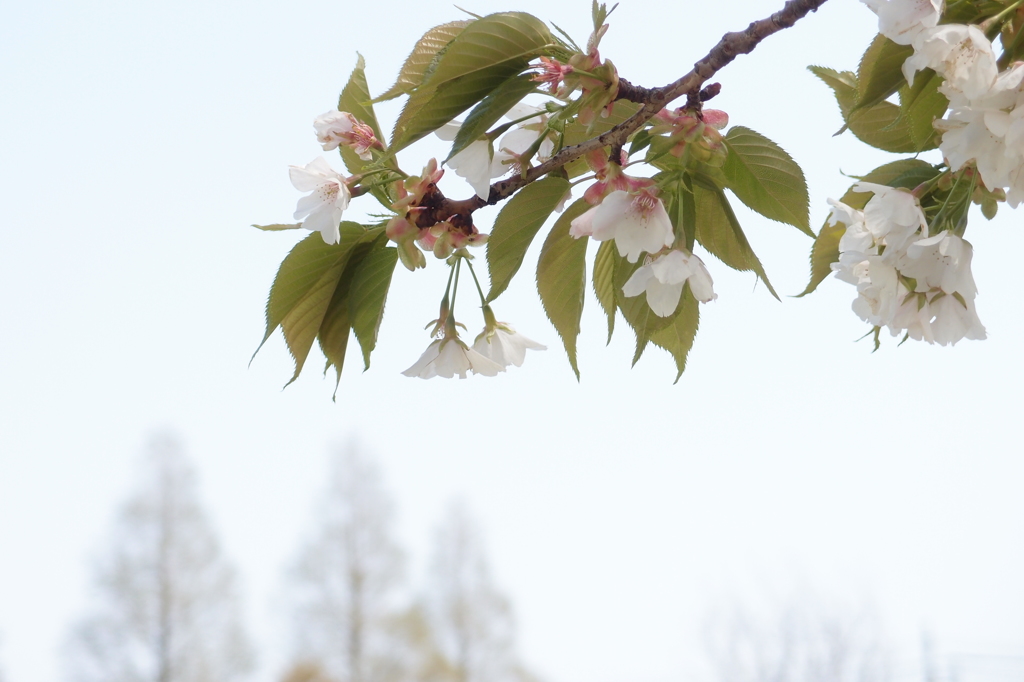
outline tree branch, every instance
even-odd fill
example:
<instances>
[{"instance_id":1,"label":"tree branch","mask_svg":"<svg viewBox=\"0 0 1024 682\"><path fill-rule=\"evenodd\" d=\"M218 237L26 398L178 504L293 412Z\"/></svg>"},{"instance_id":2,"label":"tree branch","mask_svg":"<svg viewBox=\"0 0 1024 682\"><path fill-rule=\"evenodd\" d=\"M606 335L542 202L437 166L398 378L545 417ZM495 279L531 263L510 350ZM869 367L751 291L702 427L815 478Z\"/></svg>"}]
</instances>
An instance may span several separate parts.
<instances>
[{"instance_id":1,"label":"tree branch","mask_svg":"<svg viewBox=\"0 0 1024 682\"><path fill-rule=\"evenodd\" d=\"M704 84L739 55L750 53L765 38L793 25L800 19L824 4L828 0L788 0L781 10L764 19L752 22L744 31L726 33L706 56L697 62L690 72L668 85L651 89L638 86L620 78L618 98L644 105L633 116L604 133L577 145L564 148L549 160L528 170L526 174L518 174L492 184L487 202L477 197L456 201L441 197L430 217L441 221L454 216L465 224L472 225L471 213L482 206L498 204L526 185L594 150L609 146L622 146L628 138L669 103L686 94L691 101L705 101L715 96L721 88L716 82L703 89Z\"/></svg>"}]
</instances>

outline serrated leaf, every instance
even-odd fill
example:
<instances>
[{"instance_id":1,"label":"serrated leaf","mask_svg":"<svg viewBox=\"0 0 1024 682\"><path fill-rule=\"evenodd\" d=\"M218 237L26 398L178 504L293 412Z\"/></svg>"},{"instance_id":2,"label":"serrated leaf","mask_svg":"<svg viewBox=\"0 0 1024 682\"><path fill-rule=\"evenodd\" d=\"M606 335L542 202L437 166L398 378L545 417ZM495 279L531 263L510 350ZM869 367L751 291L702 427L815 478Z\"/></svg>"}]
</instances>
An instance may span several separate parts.
<instances>
[{"instance_id":1,"label":"serrated leaf","mask_svg":"<svg viewBox=\"0 0 1024 682\"><path fill-rule=\"evenodd\" d=\"M908 131L918 152L936 148L941 137L932 124L937 118L941 118L949 106L949 100L938 89L943 82L942 78L930 70L926 70L915 79L914 88L904 87L900 89L900 108L903 119L909 122Z\"/></svg>"},{"instance_id":2,"label":"serrated leaf","mask_svg":"<svg viewBox=\"0 0 1024 682\"><path fill-rule=\"evenodd\" d=\"M358 265L370 250L372 244L362 241L353 247L340 280L325 314L317 337L320 347L326 358L324 374L333 366L336 371L336 384L332 400L336 399L337 390L339 386L351 330L351 312L349 304L349 297L352 280Z\"/></svg>"},{"instance_id":3,"label":"serrated leaf","mask_svg":"<svg viewBox=\"0 0 1024 682\"><path fill-rule=\"evenodd\" d=\"M528 94L536 89L536 85L532 80L532 74L517 74L500 85L477 104L460 127L446 161L450 159L486 133L490 128L495 123Z\"/></svg>"},{"instance_id":4,"label":"serrated leaf","mask_svg":"<svg viewBox=\"0 0 1024 682\"><path fill-rule=\"evenodd\" d=\"M365 59L359 54L357 64L339 98L338 111L347 111L359 120L372 128L377 139L383 144L384 139L372 105L367 103L371 99L365 75ZM354 149L346 145L340 145L338 148L344 163L350 174L357 174L374 165L374 161L366 161L360 158ZM390 208L392 200L383 187L377 186L369 191L385 208ZM396 167L392 160L388 166Z\"/></svg>"},{"instance_id":5,"label":"serrated leaf","mask_svg":"<svg viewBox=\"0 0 1024 682\"><path fill-rule=\"evenodd\" d=\"M382 320L386 301L395 267L398 260L398 252L396 248L385 246L388 242L386 237L377 241L367 255L360 260L353 275L348 301L352 328L361 347L364 363L364 370L370 367L370 356L376 345L379 328Z\"/></svg>"},{"instance_id":6,"label":"serrated leaf","mask_svg":"<svg viewBox=\"0 0 1024 682\"><path fill-rule=\"evenodd\" d=\"M770 219L793 225L810 236L815 236L809 225L809 199L805 177L799 165L777 144L753 130L740 126L733 126L724 138L729 154L722 170L728 182L728 187L745 204L753 210Z\"/></svg>"},{"instance_id":7,"label":"serrated leaf","mask_svg":"<svg viewBox=\"0 0 1024 682\"><path fill-rule=\"evenodd\" d=\"M583 307L586 275L586 249L589 238L574 239L569 233L571 221L589 209L589 204L581 198L568 207L554 224L545 241L538 261L537 274L538 292L545 311L562 340L571 366L578 380L580 376L577 362L576 347Z\"/></svg>"},{"instance_id":8,"label":"serrated leaf","mask_svg":"<svg viewBox=\"0 0 1024 682\"><path fill-rule=\"evenodd\" d=\"M467 26L475 20L460 20L436 26L425 33L419 40L401 68L396 82L388 91L376 98L374 102L385 101L411 92L416 88L420 86L430 65L437 54Z\"/></svg>"},{"instance_id":9,"label":"serrated leaf","mask_svg":"<svg viewBox=\"0 0 1024 682\"><path fill-rule=\"evenodd\" d=\"M651 342L667 351L672 355L677 367L677 375L674 383L677 383L685 369L688 354L692 347L697 331L699 323L699 304L693 296L688 283L684 287L681 304L671 325L651 335Z\"/></svg>"},{"instance_id":10,"label":"serrated leaf","mask_svg":"<svg viewBox=\"0 0 1024 682\"><path fill-rule=\"evenodd\" d=\"M434 70L412 94L395 125L391 151L397 151L435 130L482 99L504 82L527 68L530 59L546 53L558 45L544 23L531 15L519 12L508 12L489 15L472 23L447 45Z\"/></svg>"},{"instance_id":11,"label":"serrated leaf","mask_svg":"<svg viewBox=\"0 0 1024 682\"><path fill-rule=\"evenodd\" d=\"M879 33L875 38L865 52L858 68L858 92L857 103L854 109L868 108L885 100L900 89L905 82L902 67L905 60L913 54L913 48L908 45L899 45Z\"/></svg>"},{"instance_id":12,"label":"serrated leaf","mask_svg":"<svg viewBox=\"0 0 1024 682\"><path fill-rule=\"evenodd\" d=\"M839 72L822 67L807 67L833 90L846 124L843 130L848 129L860 140L881 150L896 153L913 153L917 150L910 132L909 122L901 119L900 109L895 105L884 101L873 106L853 111L857 96L857 78L850 72Z\"/></svg>"},{"instance_id":13,"label":"serrated leaf","mask_svg":"<svg viewBox=\"0 0 1024 682\"><path fill-rule=\"evenodd\" d=\"M280 266L269 295L266 312L267 326L260 348L280 325L296 366L291 384L300 372L340 280L352 250L357 245L380 234L382 227L371 231L356 223L344 222L340 224L341 240L339 244L326 244L318 233L311 234L294 247Z\"/></svg>"},{"instance_id":14,"label":"serrated leaf","mask_svg":"<svg viewBox=\"0 0 1024 682\"><path fill-rule=\"evenodd\" d=\"M569 182L561 177L548 176L523 188L508 201L497 217L487 242L486 253L491 283L486 301L492 302L504 291L520 268L527 251L539 230L569 189Z\"/></svg>"},{"instance_id":15,"label":"serrated leaf","mask_svg":"<svg viewBox=\"0 0 1024 682\"><path fill-rule=\"evenodd\" d=\"M616 313L615 288L615 266L617 257L616 248L612 239L602 243L598 249L594 264L593 275L593 287L598 300L607 317L608 335L606 343L610 343L613 333Z\"/></svg>"},{"instance_id":16,"label":"serrated leaf","mask_svg":"<svg viewBox=\"0 0 1024 682\"><path fill-rule=\"evenodd\" d=\"M738 271L752 271L763 281L771 294L777 299L779 298L767 277L759 260L753 251L723 191L711 182L696 175L693 185L696 219L696 241L726 265Z\"/></svg>"},{"instance_id":17,"label":"serrated leaf","mask_svg":"<svg viewBox=\"0 0 1024 682\"><path fill-rule=\"evenodd\" d=\"M832 271L830 265L839 260L839 242L846 229L842 223L830 226L827 218L812 246L811 257L811 278L804 291L796 296L801 297L811 293ZM886 164L861 177L860 181L911 189L933 178L937 173L937 169L926 162L915 159L905 159ZM839 201L857 210L862 209L873 195L867 192L854 192L852 185Z\"/></svg>"}]
</instances>

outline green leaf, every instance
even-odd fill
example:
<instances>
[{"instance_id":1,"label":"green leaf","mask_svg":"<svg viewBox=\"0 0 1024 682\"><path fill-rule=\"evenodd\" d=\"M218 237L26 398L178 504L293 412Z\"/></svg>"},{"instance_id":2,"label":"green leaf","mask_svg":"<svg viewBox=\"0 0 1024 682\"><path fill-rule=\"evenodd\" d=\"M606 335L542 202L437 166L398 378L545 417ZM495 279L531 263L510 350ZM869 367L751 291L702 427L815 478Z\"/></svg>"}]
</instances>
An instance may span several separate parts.
<instances>
[{"instance_id":1,"label":"green leaf","mask_svg":"<svg viewBox=\"0 0 1024 682\"><path fill-rule=\"evenodd\" d=\"M724 139L730 153L722 170L728 181L728 186L744 204L767 218L792 225L809 235L814 236L809 224L809 199L806 182L801 168L781 147L753 130L740 126L735 126L728 131Z\"/></svg>"},{"instance_id":2,"label":"green leaf","mask_svg":"<svg viewBox=\"0 0 1024 682\"><path fill-rule=\"evenodd\" d=\"M486 300L490 302L496 299L507 287L520 268L527 251L537 233L569 189L569 182L561 177L548 176L523 188L508 201L497 217L487 242L486 252L491 284Z\"/></svg>"},{"instance_id":3,"label":"green leaf","mask_svg":"<svg viewBox=\"0 0 1024 682\"><path fill-rule=\"evenodd\" d=\"M949 101L938 89L944 80L931 70L926 70L916 78L914 88L904 87L900 89L900 106L902 119L908 122L908 129L917 151L922 151L937 148L941 136L933 126L933 121L943 116L949 106Z\"/></svg>"},{"instance_id":4,"label":"green leaf","mask_svg":"<svg viewBox=\"0 0 1024 682\"><path fill-rule=\"evenodd\" d=\"M392 151L398 151L436 129L482 99L510 78L526 69L530 60L558 46L545 24L531 15L519 12L507 12L489 15L473 22L460 32L439 56L435 70L412 94L395 125L393 136Z\"/></svg>"},{"instance_id":5,"label":"green leaf","mask_svg":"<svg viewBox=\"0 0 1024 682\"><path fill-rule=\"evenodd\" d=\"M858 69L857 103L855 109L869 108L885 100L900 89L905 82L902 67L905 60L913 54L913 48L908 45L899 45L879 33L864 53Z\"/></svg>"},{"instance_id":6,"label":"green leaf","mask_svg":"<svg viewBox=\"0 0 1024 682\"><path fill-rule=\"evenodd\" d=\"M475 20L460 20L436 26L425 33L416 44L412 52L407 58L400 71L397 81L388 91L376 98L374 102L389 100L404 94L408 94L421 85L429 67L439 52L445 47L467 26Z\"/></svg>"},{"instance_id":7,"label":"green leaf","mask_svg":"<svg viewBox=\"0 0 1024 682\"><path fill-rule=\"evenodd\" d=\"M699 304L693 296L688 283L684 286L681 305L677 312L671 325L652 334L651 341L656 345L668 351L674 358L677 369L677 375L675 381L677 383L685 369L687 357L695 338L699 323Z\"/></svg>"},{"instance_id":8,"label":"green leaf","mask_svg":"<svg viewBox=\"0 0 1024 682\"><path fill-rule=\"evenodd\" d=\"M260 225L252 225L252 227L265 231L280 231L296 229L303 227L301 223L295 224L282 224Z\"/></svg>"},{"instance_id":9,"label":"green leaf","mask_svg":"<svg viewBox=\"0 0 1024 682\"><path fill-rule=\"evenodd\" d=\"M814 242L811 253L811 278L804 290L797 297L805 296L815 290L819 285L832 271L830 265L839 260L839 242L846 229L842 222L830 227L827 218ZM933 178L938 173L937 169L926 162L914 159L905 159L886 164L870 172L858 180L894 187L901 187L912 189ZM862 210L873 194L866 192L855 192L852 185L839 201L857 210Z\"/></svg>"},{"instance_id":10,"label":"green leaf","mask_svg":"<svg viewBox=\"0 0 1024 682\"><path fill-rule=\"evenodd\" d=\"M359 261L355 268L352 279L348 301L352 328L361 347L364 363L364 371L370 367L370 356L375 347L387 297L398 256L397 249L385 246L389 242L385 236L377 240L368 254Z\"/></svg>"},{"instance_id":11,"label":"green leaf","mask_svg":"<svg viewBox=\"0 0 1024 682\"><path fill-rule=\"evenodd\" d=\"M586 273L586 249L589 238L574 239L569 233L571 221L588 210L591 206L581 198L567 208L553 226L544 243L537 267L537 287L544 310L562 339L570 364L578 380L580 375L577 363L576 343L579 332L584 300Z\"/></svg>"},{"instance_id":12,"label":"green leaf","mask_svg":"<svg viewBox=\"0 0 1024 682\"><path fill-rule=\"evenodd\" d=\"M607 343L610 343L614 329L616 312L615 289L615 267L617 255L613 239L601 243L598 249L594 264L593 277L593 287L598 300L607 317L608 333Z\"/></svg>"},{"instance_id":13,"label":"green leaf","mask_svg":"<svg viewBox=\"0 0 1024 682\"><path fill-rule=\"evenodd\" d=\"M856 77L851 72L839 72L822 67L812 66L808 68L833 90L846 124L840 133L848 128L859 139L868 144L881 150L896 153L915 153L917 149L912 138L908 121L901 119L900 107L884 101L872 106L853 111L856 104L858 86Z\"/></svg>"},{"instance_id":14,"label":"green leaf","mask_svg":"<svg viewBox=\"0 0 1024 682\"><path fill-rule=\"evenodd\" d=\"M696 211L696 240L706 249L729 267L739 271L753 271L765 284L771 294L777 299L779 298L767 277L759 260L753 251L723 191L710 181L700 176L694 176L693 191Z\"/></svg>"},{"instance_id":15,"label":"green leaf","mask_svg":"<svg viewBox=\"0 0 1024 682\"><path fill-rule=\"evenodd\" d=\"M324 243L320 233L313 233L297 244L283 261L272 285L266 309L267 327L260 348L279 325L296 365L294 374L289 383L297 378L312 346L354 246L376 237L384 228L369 230L355 223L344 222L340 224L341 240L339 244L331 245Z\"/></svg>"},{"instance_id":16,"label":"green leaf","mask_svg":"<svg viewBox=\"0 0 1024 682\"><path fill-rule=\"evenodd\" d=\"M531 74L518 74L504 82L482 100L469 114L458 131L446 161L450 159L486 133L488 129L528 94L536 89Z\"/></svg>"},{"instance_id":17,"label":"green leaf","mask_svg":"<svg viewBox=\"0 0 1024 682\"><path fill-rule=\"evenodd\" d=\"M357 64L339 98L338 107L339 111L347 111L359 120L372 128L376 137L384 145L383 136L372 106L369 102L370 94L365 75L365 59L360 55L357 60ZM373 161L365 161L359 157L355 150L346 145L340 145L338 148L344 163L350 174L357 174L377 164ZM377 186L369 191L385 208L390 208L392 201L383 186ZM388 165L396 168L393 160Z\"/></svg>"}]
</instances>

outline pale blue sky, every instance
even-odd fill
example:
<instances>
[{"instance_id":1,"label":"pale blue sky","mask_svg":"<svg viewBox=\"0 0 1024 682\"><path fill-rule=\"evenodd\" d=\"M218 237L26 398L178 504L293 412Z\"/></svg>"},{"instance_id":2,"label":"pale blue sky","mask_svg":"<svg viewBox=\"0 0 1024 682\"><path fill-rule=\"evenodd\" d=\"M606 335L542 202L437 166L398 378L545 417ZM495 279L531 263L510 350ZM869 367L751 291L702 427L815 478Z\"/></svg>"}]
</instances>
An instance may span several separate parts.
<instances>
[{"instance_id":1,"label":"pale blue sky","mask_svg":"<svg viewBox=\"0 0 1024 682\"><path fill-rule=\"evenodd\" d=\"M677 386L670 357L653 350L631 371L632 337L625 325L605 349L603 316L592 296L586 302L578 384L536 298L532 275L537 250L494 310L550 350L530 354L524 367L493 379L421 381L400 376L429 342L422 325L434 317L446 274L438 262L415 274L397 270L372 368L363 375L353 354L335 404L313 357L304 376L282 393L292 362L277 336L246 366L262 334L264 298L278 264L300 234L257 232L249 224L288 221L298 198L285 169L321 154L312 132L312 118L332 107L360 51L374 93L388 87L414 40L430 25L462 16L455 7L390 0L372 3L183 2L7 2L0 7L0 412L0 664L10 682L57 682L61 637L86 602L90 564L131 481L133 460L154 429L179 432L201 473L204 499L243 580L251 623L264 654L259 680L270 680L288 647L279 595L283 573L307 528L331 447L354 436L379 455L399 507L399 535L414 554L410 577L417 580L433 526L453 494L466 498L486 529L496 576L516 604L525 658L550 682L663 682L688 678L699 666L703 615L721 599L804 588L851 609L872 602L904 656L916 656L922 627L946 650L1024 654L1024 467L1019 432L1024 326L1019 311L1020 214L1006 209L991 224L974 214L967 236L974 244L978 310L991 338L944 348L889 340L873 355L851 310L852 287L830 279L809 299L774 301L763 286L707 257L719 299L705 308L689 368ZM833 131L842 124L829 92L804 69L810 63L852 69L874 31L873 15L854 0L831 0L822 10L727 68L715 106L784 146L806 170L815 230L850 181L839 173L862 173L891 159ZM676 3L669 9L626 0L615 13L602 50L633 83L658 85L678 77L724 33L777 10L781 2ZM810 239L791 228L743 213L748 235L779 292L797 293L806 281ZM590 27L588 1L469 2L468 10L525 9L585 40ZM444 148L428 141L401 156L410 171ZM377 113L388 128L398 110L384 105ZM468 194L451 175L444 188ZM368 199L353 210L375 210Z\"/></svg>"}]
</instances>

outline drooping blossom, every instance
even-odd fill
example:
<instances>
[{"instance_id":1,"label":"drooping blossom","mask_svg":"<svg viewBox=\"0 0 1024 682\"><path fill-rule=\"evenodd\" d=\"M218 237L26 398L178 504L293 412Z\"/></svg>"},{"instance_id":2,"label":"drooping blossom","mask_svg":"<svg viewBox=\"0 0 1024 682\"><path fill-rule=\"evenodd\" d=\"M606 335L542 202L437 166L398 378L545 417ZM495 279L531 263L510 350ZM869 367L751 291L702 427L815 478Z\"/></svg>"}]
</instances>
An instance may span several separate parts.
<instances>
[{"instance_id":1,"label":"drooping blossom","mask_svg":"<svg viewBox=\"0 0 1024 682\"><path fill-rule=\"evenodd\" d=\"M485 306L483 310L485 319L485 328L477 337L472 348L478 353L500 365L505 370L511 365L518 367L522 366L527 349L536 350L547 350L545 346L534 341L515 331L508 323L496 321L490 306Z\"/></svg>"},{"instance_id":2,"label":"drooping blossom","mask_svg":"<svg viewBox=\"0 0 1024 682\"><path fill-rule=\"evenodd\" d=\"M325 242L329 244L339 243L340 237L340 220L344 210L348 207L351 196L347 178L333 170L323 157L318 157L304 167L289 166L289 176L294 187L300 191L312 193L299 199L293 218L302 221L302 226L307 229L320 232Z\"/></svg>"},{"instance_id":3,"label":"drooping blossom","mask_svg":"<svg viewBox=\"0 0 1024 682\"><path fill-rule=\"evenodd\" d=\"M432 342L417 361L401 374L407 376L427 379L437 376L451 379L457 374L460 379L465 379L469 371L486 376L495 376L505 369L500 364L467 347L458 337L446 335Z\"/></svg>"},{"instance_id":4,"label":"drooping blossom","mask_svg":"<svg viewBox=\"0 0 1024 682\"><path fill-rule=\"evenodd\" d=\"M654 188L646 187L636 192L615 191L608 195L601 204L573 220L570 227L570 233L573 237L590 236L599 242L614 239L619 255L635 263L642 253L656 253L674 242L674 229L661 199L656 196Z\"/></svg>"},{"instance_id":5,"label":"drooping blossom","mask_svg":"<svg viewBox=\"0 0 1024 682\"><path fill-rule=\"evenodd\" d=\"M689 282L691 292L698 301L705 303L718 298L713 289L713 281L705 266L699 257L684 250L676 249L650 260L636 270L623 286L623 292L626 297L637 296L645 292L648 305L655 314L662 317L670 316L675 312L685 283Z\"/></svg>"},{"instance_id":6,"label":"drooping blossom","mask_svg":"<svg viewBox=\"0 0 1024 682\"><path fill-rule=\"evenodd\" d=\"M351 147L363 161L368 161L372 159L371 148L382 148L382 144L377 139L372 128L361 122L348 112L332 110L318 116L314 121L314 127L317 135L317 139L322 145L324 151L330 151L342 144Z\"/></svg>"},{"instance_id":7,"label":"drooping blossom","mask_svg":"<svg viewBox=\"0 0 1024 682\"><path fill-rule=\"evenodd\" d=\"M499 150L507 155L511 162L521 170L524 162L523 155L530 147L534 145L540 136L544 134L544 138L540 143L536 153L537 161L542 163L551 158L554 148L547 126L548 115L545 109L522 103L519 103L511 108L505 116L511 120L518 120L530 116L532 117L517 124L516 128L503 135L499 143Z\"/></svg>"},{"instance_id":8,"label":"drooping blossom","mask_svg":"<svg viewBox=\"0 0 1024 682\"><path fill-rule=\"evenodd\" d=\"M512 160L512 156L502 150L494 151L492 143L484 137L474 141L446 161L446 165L471 185L479 198L488 200L491 180L505 175L509 170L508 162ZM452 121L434 132L441 140L454 141L461 126L460 122Z\"/></svg>"},{"instance_id":9,"label":"drooping blossom","mask_svg":"<svg viewBox=\"0 0 1024 682\"><path fill-rule=\"evenodd\" d=\"M860 0L879 16L879 32L894 42L901 45L910 45L918 34L925 29L936 26L943 10L944 0Z\"/></svg>"}]
</instances>

